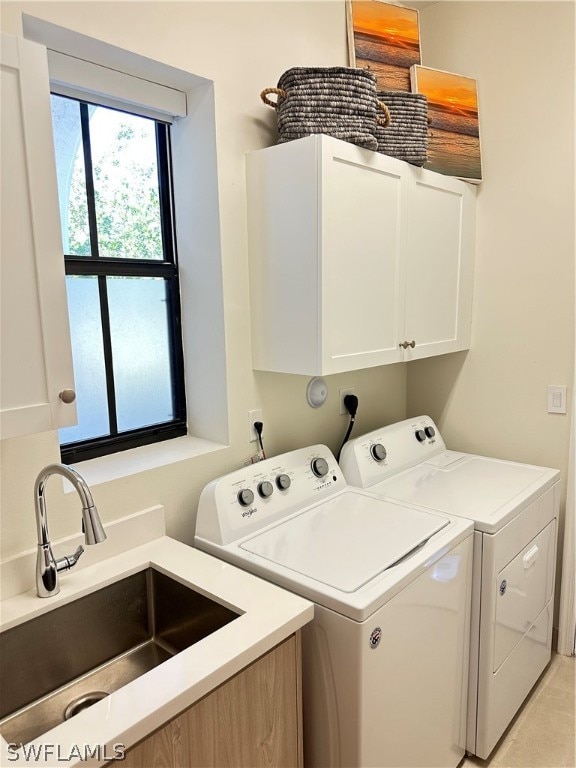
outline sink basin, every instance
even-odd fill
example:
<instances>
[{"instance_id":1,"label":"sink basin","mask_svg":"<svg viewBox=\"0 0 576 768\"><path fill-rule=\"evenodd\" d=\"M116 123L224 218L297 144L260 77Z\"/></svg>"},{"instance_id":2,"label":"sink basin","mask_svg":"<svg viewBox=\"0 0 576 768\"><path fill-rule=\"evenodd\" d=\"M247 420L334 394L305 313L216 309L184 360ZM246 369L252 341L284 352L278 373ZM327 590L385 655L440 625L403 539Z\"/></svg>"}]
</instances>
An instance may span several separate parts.
<instances>
[{"instance_id":1,"label":"sink basin","mask_svg":"<svg viewBox=\"0 0 576 768\"><path fill-rule=\"evenodd\" d=\"M154 568L149 568L13 628L0 633L0 677L2 684L0 699L0 733L8 742L27 743L237 618L239 614L184 585Z\"/></svg>"}]
</instances>

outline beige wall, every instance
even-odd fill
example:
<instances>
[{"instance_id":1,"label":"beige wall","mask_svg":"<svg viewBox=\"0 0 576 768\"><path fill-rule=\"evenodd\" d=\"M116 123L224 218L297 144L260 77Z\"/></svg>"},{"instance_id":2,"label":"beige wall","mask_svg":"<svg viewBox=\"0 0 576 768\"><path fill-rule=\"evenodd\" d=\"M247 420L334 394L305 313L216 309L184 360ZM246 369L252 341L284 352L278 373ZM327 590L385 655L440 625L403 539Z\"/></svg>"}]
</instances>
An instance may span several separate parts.
<instances>
[{"instance_id":1,"label":"beige wall","mask_svg":"<svg viewBox=\"0 0 576 768\"><path fill-rule=\"evenodd\" d=\"M559 468L566 478L570 416L547 414L547 384L567 384L571 395L574 362L574 4L565 2L443 2L426 7L420 16L423 60L425 65L474 77L478 82L483 170L485 180L479 190L477 209L477 240L472 345L470 352L412 363L408 367L408 416L428 412L439 424L448 444L464 450Z\"/></svg>"},{"instance_id":2,"label":"beige wall","mask_svg":"<svg viewBox=\"0 0 576 768\"><path fill-rule=\"evenodd\" d=\"M339 413L338 389L353 386L361 399L356 430L366 431L405 417L406 368L404 364L328 377L329 397L322 409L310 409L305 399L307 377L253 373L250 362L249 308L244 153L275 142L275 114L258 99L265 86L274 86L283 70L296 65L327 66L347 64L345 5L339 2L245 2L39 3L2 3L2 31L21 35L21 12L27 13L205 77L215 81L222 248L225 299L230 429L230 449L95 487L94 496L105 522L161 502L166 508L169 534L191 543L199 491L210 479L237 468L255 449L248 441L248 409L263 407L265 445L269 455L305 445L324 442L336 451L348 423ZM33 485L36 474L47 463L60 460L56 432L2 441L2 558L35 546L36 537L33 513ZM79 516L74 495L62 496L58 480L50 481L48 502L52 535L55 539L79 531Z\"/></svg>"}]
</instances>

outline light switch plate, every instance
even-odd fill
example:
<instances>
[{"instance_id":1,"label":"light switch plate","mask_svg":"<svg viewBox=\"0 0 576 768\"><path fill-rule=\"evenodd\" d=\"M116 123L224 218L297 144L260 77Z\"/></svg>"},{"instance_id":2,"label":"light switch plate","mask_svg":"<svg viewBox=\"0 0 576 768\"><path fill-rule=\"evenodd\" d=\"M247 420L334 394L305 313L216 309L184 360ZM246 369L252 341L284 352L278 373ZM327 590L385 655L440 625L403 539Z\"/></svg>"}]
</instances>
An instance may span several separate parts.
<instances>
[{"instance_id":1,"label":"light switch plate","mask_svg":"<svg viewBox=\"0 0 576 768\"><path fill-rule=\"evenodd\" d=\"M566 414L567 410L567 389L566 385L548 385L548 413Z\"/></svg>"}]
</instances>

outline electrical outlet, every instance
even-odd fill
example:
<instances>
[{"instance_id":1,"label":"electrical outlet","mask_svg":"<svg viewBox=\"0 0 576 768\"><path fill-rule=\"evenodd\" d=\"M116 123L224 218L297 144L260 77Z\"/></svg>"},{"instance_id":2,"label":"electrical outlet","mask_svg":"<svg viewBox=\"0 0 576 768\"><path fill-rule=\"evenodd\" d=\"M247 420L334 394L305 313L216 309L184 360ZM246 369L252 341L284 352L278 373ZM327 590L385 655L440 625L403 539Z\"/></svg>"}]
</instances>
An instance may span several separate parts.
<instances>
[{"instance_id":1,"label":"electrical outlet","mask_svg":"<svg viewBox=\"0 0 576 768\"><path fill-rule=\"evenodd\" d=\"M340 406L340 415L347 415L348 411L344 403L344 396L351 394L356 395L355 388L352 387L348 388L339 390Z\"/></svg>"},{"instance_id":2,"label":"electrical outlet","mask_svg":"<svg viewBox=\"0 0 576 768\"><path fill-rule=\"evenodd\" d=\"M262 413L262 409L254 409L249 411L249 441L254 442L258 440L258 436L254 428L254 422L258 421L263 422Z\"/></svg>"}]
</instances>

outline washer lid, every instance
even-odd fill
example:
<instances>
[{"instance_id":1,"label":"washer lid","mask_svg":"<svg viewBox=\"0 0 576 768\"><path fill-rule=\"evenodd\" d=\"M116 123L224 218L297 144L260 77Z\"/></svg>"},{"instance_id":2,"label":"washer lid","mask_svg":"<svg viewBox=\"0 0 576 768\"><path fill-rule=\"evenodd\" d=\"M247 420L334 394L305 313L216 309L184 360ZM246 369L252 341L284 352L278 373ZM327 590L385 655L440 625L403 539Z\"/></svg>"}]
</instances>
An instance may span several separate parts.
<instances>
[{"instance_id":1,"label":"washer lid","mask_svg":"<svg viewBox=\"0 0 576 768\"><path fill-rule=\"evenodd\" d=\"M243 543L240 548L346 593L354 592L450 523L448 519L436 514L403 506L352 490L348 490L334 498L321 503Z\"/></svg>"},{"instance_id":2,"label":"washer lid","mask_svg":"<svg viewBox=\"0 0 576 768\"><path fill-rule=\"evenodd\" d=\"M447 451L371 488L371 490L389 498L425 507L438 512L465 517L474 521L476 529L491 533L499 529L520 511L522 506L555 482L559 474L557 470L485 457Z\"/></svg>"}]
</instances>

